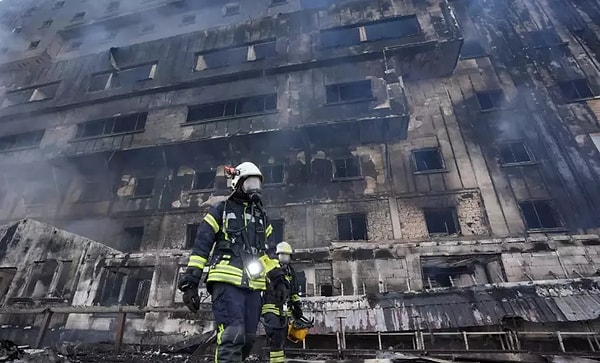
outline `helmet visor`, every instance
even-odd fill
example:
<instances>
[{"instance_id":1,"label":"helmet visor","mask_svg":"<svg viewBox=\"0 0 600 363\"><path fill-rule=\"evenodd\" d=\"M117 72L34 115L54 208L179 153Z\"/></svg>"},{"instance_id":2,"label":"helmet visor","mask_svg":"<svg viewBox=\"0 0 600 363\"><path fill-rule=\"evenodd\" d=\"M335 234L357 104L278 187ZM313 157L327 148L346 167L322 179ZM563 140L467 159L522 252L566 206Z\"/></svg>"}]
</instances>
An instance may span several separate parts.
<instances>
[{"instance_id":1,"label":"helmet visor","mask_svg":"<svg viewBox=\"0 0 600 363\"><path fill-rule=\"evenodd\" d=\"M261 191L261 178L257 176L251 176L247 178L243 181L242 187L242 191L246 193Z\"/></svg>"},{"instance_id":2,"label":"helmet visor","mask_svg":"<svg viewBox=\"0 0 600 363\"><path fill-rule=\"evenodd\" d=\"M278 259L282 264L286 264L290 263L290 257L292 257L288 254L285 254L282 253L278 254Z\"/></svg>"}]
</instances>

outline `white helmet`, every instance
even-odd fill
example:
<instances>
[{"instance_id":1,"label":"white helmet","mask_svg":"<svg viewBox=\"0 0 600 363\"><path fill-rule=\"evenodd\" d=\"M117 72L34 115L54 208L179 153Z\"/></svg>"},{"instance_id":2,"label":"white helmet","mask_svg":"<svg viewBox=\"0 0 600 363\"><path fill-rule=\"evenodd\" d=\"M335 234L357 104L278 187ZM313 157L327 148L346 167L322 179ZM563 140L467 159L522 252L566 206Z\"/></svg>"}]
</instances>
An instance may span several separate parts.
<instances>
[{"instance_id":1,"label":"white helmet","mask_svg":"<svg viewBox=\"0 0 600 363\"><path fill-rule=\"evenodd\" d=\"M236 189L241 179L242 181L248 177L252 176L256 176L260 178L262 183L263 176L260 170L254 163L250 162L244 162L240 164L235 168L235 174L232 180L232 189Z\"/></svg>"},{"instance_id":2,"label":"white helmet","mask_svg":"<svg viewBox=\"0 0 600 363\"><path fill-rule=\"evenodd\" d=\"M293 250L290 244L286 242L281 242L277 244L276 249L276 254L286 254L291 255L293 252Z\"/></svg>"}]
</instances>

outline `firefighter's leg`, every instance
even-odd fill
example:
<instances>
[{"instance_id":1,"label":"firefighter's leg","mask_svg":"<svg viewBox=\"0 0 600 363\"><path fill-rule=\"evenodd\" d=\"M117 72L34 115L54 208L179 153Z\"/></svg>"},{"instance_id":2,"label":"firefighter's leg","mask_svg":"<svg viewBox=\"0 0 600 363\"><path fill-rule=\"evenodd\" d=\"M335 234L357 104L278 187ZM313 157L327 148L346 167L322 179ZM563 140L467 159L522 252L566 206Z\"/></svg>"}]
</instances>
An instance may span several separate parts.
<instances>
[{"instance_id":1,"label":"firefighter's leg","mask_svg":"<svg viewBox=\"0 0 600 363\"><path fill-rule=\"evenodd\" d=\"M245 309L243 310L245 322L245 343L242 352L242 359L246 359L250 354L256 339L256 333L260 319L262 303L262 296L260 291L245 290Z\"/></svg>"},{"instance_id":2,"label":"firefighter's leg","mask_svg":"<svg viewBox=\"0 0 600 363\"><path fill-rule=\"evenodd\" d=\"M244 290L232 285L223 283L215 283L212 287L212 308L217 326L217 347L215 353L215 363L242 363L242 352L245 342Z\"/></svg>"},{"instance_id":3,"label":"firefighter's leg","mask_svg":"<svg viewBox=\"0 0 600 363\"><path fill-rule=\"evenodd\" d=\"M284 363L284 346L287 329L287 326L285 326L286 320L284 317L271 313L263 314L265 329L268 339L270 353L269 358L269 363Z\"/></svg>"}]
</instances>

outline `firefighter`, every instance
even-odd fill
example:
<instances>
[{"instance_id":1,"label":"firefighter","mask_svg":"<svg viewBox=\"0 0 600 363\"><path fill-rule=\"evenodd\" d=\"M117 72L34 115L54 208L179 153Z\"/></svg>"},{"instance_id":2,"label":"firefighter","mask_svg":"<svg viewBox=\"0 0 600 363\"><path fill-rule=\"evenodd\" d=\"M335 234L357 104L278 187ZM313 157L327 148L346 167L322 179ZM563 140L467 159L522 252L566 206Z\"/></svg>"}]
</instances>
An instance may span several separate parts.
<instances>
[{"instance_id":1,"label":"firefighter","mask_svg":"<svg viewBox=\"0 0 600 363\"><path fill-rule=\"evenodd\" d=\"M197 312L200 307L198 289L205 267L208 272L205 277L206 286L211 296L213 312L217 329L217 347L215 353L215 363L240 363L249 356L256 337L256 332L261 315L262 293L268 286L274 293L274 298L283 302L289 288L289 283L275 256L275 247L269 238L273 230L263 209L261 200L262 174L257 166L250 162L244 162L234 168L230 167L225 168L226 175L232 179L233 192L226 200L211 206L199 226L191 255L185 272L180 279L178 286L183 293L183 301L191 312Z\"/></svg>"},{"instance_id":2,"label":"firefighter","mask_svg":"<svg viewBox=\"0 0 600 363\"><path fill-rule=\"evenodd\" d=\"M290 263L291 262L292 248L288 242L282 242L276 245L277 258L285 274L286 279L290 285L289 295L285 296L285 302L281 304L276 296L272 296L272 292L269 288L264 294L264 304L262 308L262 315L269 346L269 359L270 363L284 363L284 347L286 338L288 334L288 321L290 314L294 320L300 320L302 317L302 312L297 282L294 271Z\"/></svg>"}]
</instances>

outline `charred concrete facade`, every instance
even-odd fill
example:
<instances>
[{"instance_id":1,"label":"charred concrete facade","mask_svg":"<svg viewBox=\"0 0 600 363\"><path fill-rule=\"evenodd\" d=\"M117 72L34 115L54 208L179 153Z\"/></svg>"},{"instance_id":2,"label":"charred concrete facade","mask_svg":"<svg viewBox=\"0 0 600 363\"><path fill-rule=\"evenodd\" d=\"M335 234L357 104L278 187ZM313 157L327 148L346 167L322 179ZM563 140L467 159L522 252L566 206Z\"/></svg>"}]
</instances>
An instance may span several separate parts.
<instances>
[{"instance_id":1,"label":"charred concrete facade","mask_svg":"<svg viewBox=\"0 0 600 363\"><path fill-rule=\"evenodd\" d=\"M180 303L174 285L204 210L229 193L222 166L249 160L261 166L266 176L265 200L278 237L298 248L297 261L304 294L315 301L315 314L323 297L453 289L541 280L581 279L597 276L600 223L600 66L599 4L591 0L570 1L526 0L245 1L220 4L208 1L47 2L1 1L2 30L0 56L0 163L3 167L0 218L7 223L31 217L114 248L118 251L78 281L78 292L61 304L172 307ZM172 342L212 327L195 324L178 313L146 312L132 321L126 341L146 343L136 331L162 331L152 343ZM65 329L112 331L111 318L72 314ZM415 325L362 324L348 318L345 324L358 332L415 330ZM323 317L320 333L336 332L336 319ZM119 272L135 281L134 295L126 285ZM3 258L2 268L22 268ZM28 304L46 304L36 296L29 296ZM577 315L576 321L594 320L587 315ZM89 290L89 283L108 287ZM19 302L6 298L5 306Z\"/></svg>"}]
</instances>

